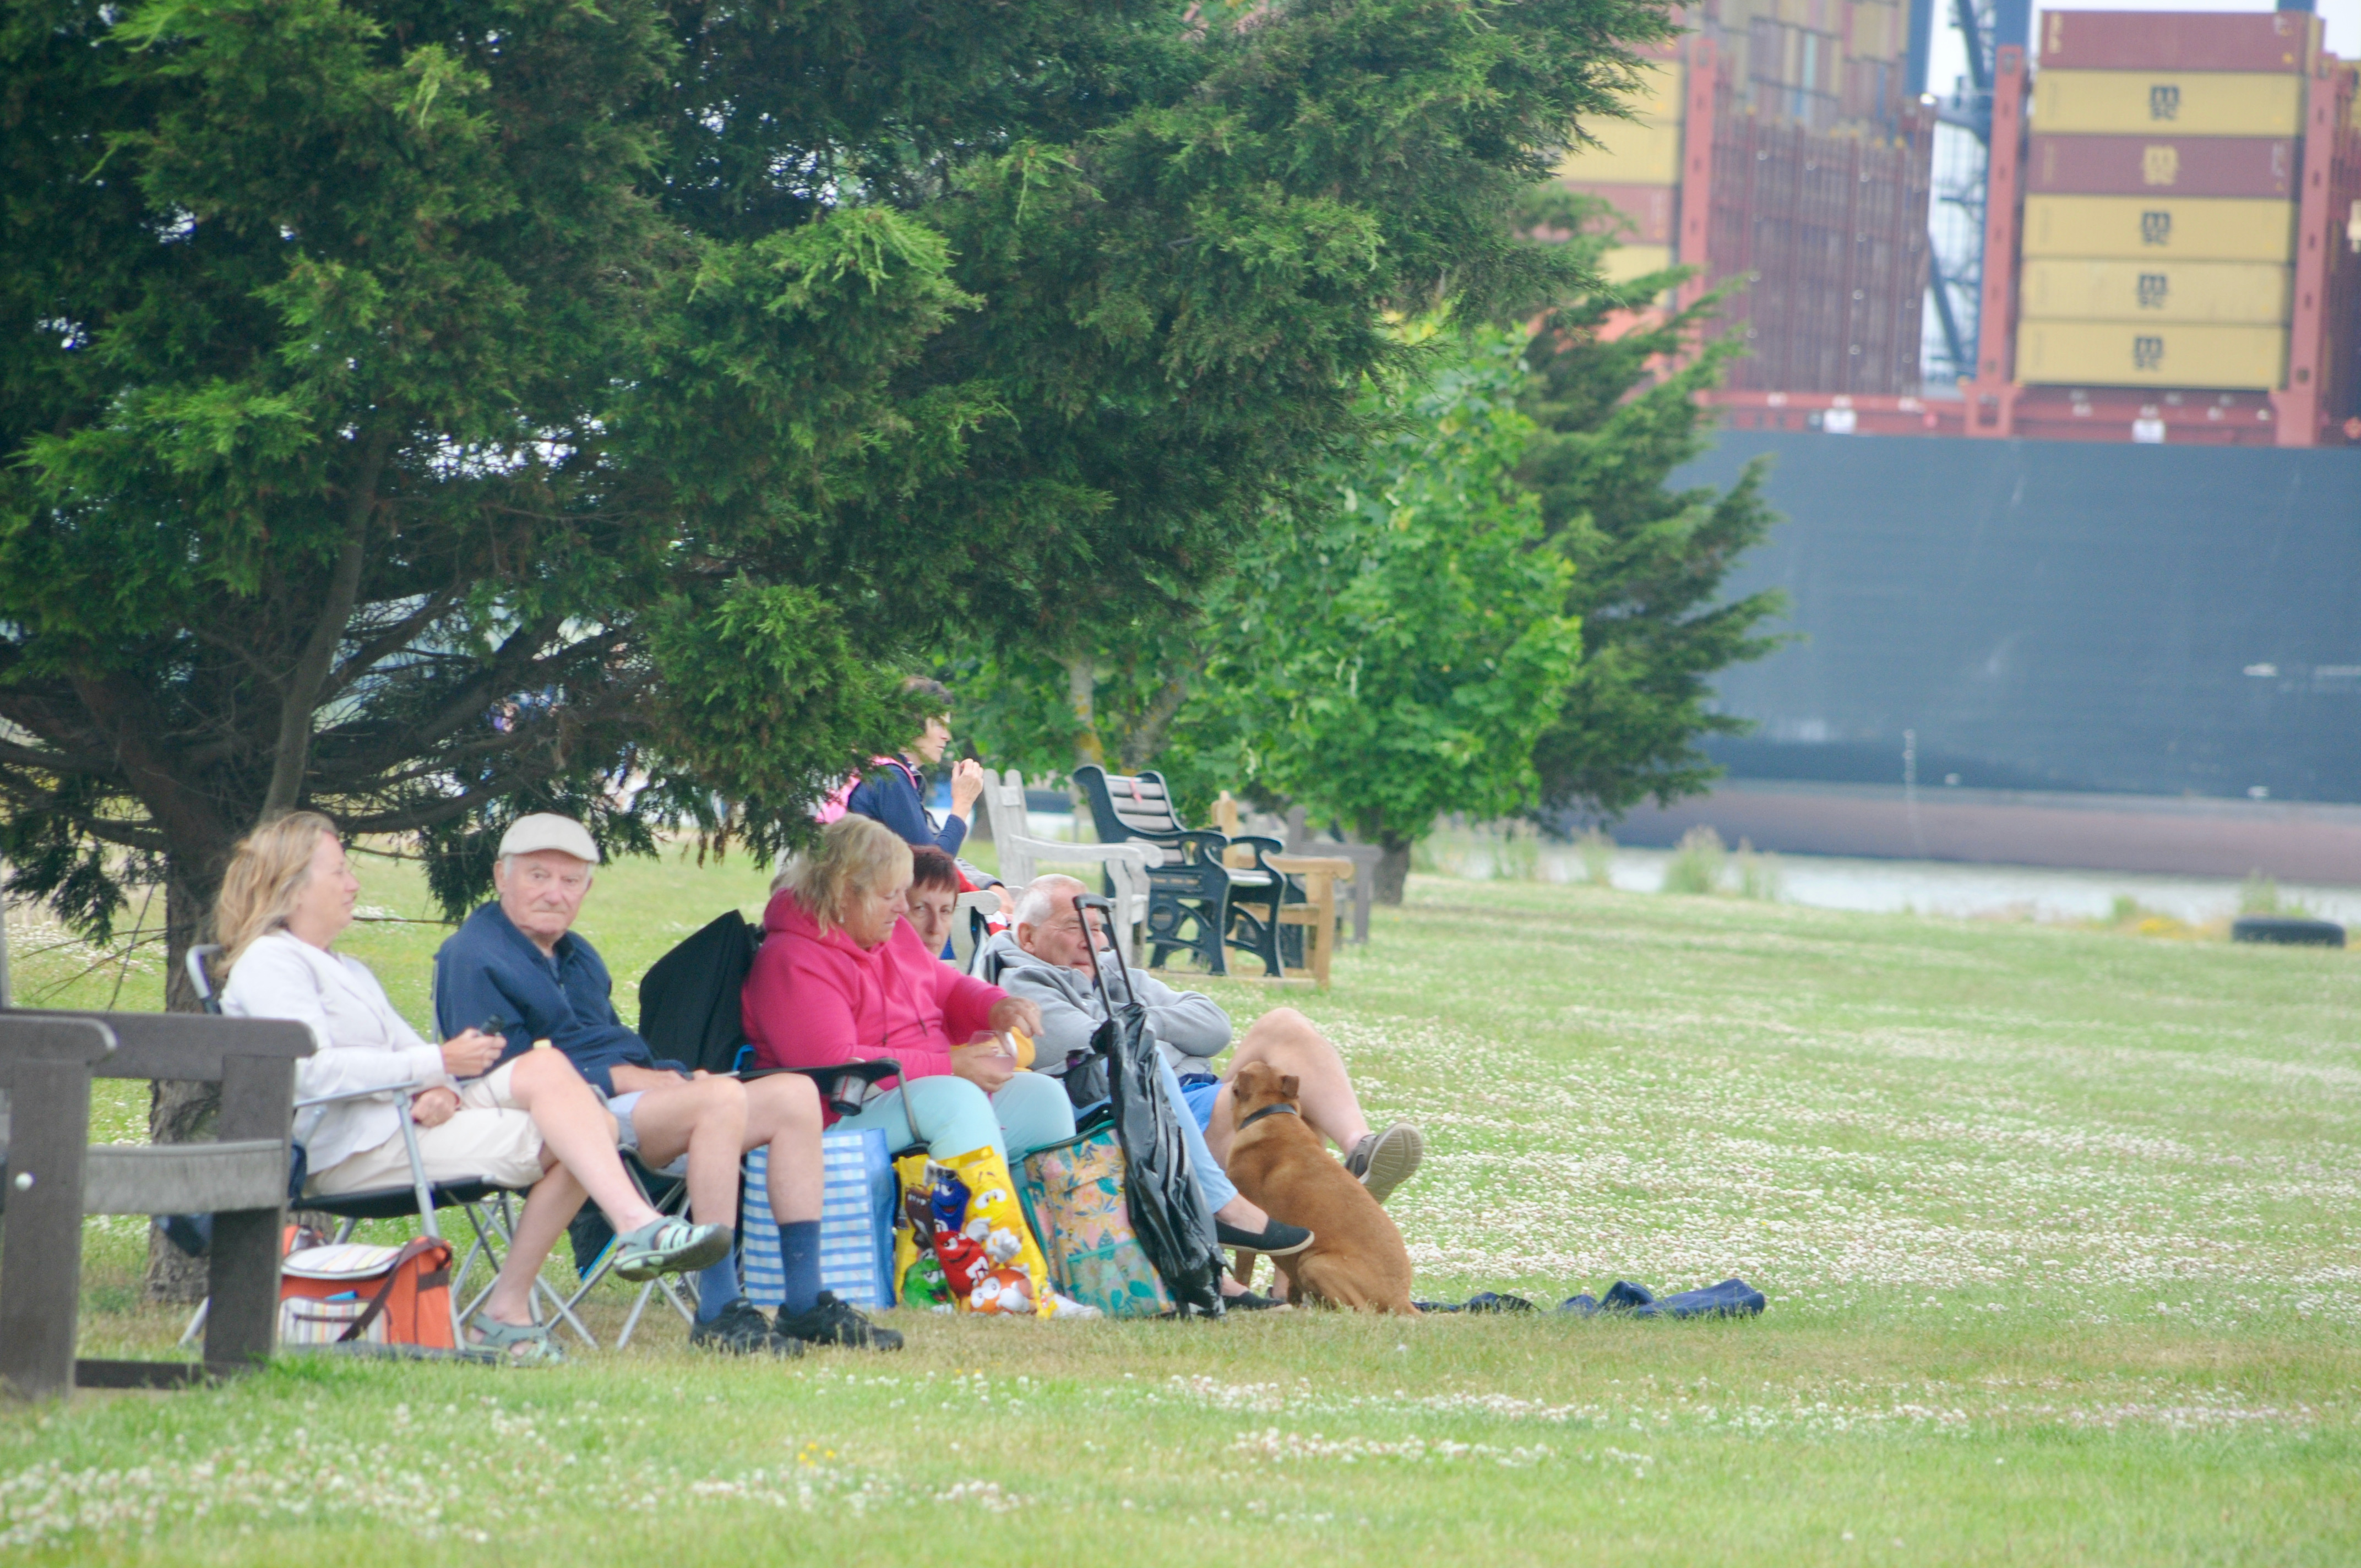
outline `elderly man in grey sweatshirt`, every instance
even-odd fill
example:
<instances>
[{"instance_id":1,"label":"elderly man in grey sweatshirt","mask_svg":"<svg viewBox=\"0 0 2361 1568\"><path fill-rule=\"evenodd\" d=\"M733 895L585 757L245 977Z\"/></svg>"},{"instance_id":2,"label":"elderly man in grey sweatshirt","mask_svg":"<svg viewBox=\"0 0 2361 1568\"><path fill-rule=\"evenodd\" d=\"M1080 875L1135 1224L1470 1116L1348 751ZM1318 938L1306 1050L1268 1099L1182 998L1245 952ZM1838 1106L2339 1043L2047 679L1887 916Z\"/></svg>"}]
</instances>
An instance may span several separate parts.
<instances>
[{"instance_id":1,"label":"elderly man in grey sweatshirt","mask_svg":"<svg viewBox=\"0 0 2361 1568\"><path fill-rule=\"evenodd\" d=\"M1247 1061L1261 1060L1299 1080L1302 1119L1343 1151L1345 1166L1381 1203L1415 1171L1422 1157L1422 1138L1415 1125L1399 1122L1378 1132L1368 1127L1339 1053L1304 1015L1293 1008L1276 1008L1257 1020L1238 1044L1227 1075L1215 1075L1211 1060L1232 1044L1234 1031L1226 1013L1203 993L1178 991L1144 970L1124 970L1172 1076L1168 1092L1178 1093L1191 1114L1183 1124L1202 1128L1212 1157L1224 1160L1236 1126L1229 1076ZM1106 1014L1101 989L1091 973L1094 957L1119 992L1118 958L1103 938L1095 944L1085 939L1077 896L1089 893L1075 878L1048 874L1036 880L1018 899L1015 929L993 938L1003 965L998 982L1011 994L1035 1000L1042 1014L1037 1070L1061 1073ZM1099 914L1089 911L1095 931Z\"/></svg>"}]
</instances>

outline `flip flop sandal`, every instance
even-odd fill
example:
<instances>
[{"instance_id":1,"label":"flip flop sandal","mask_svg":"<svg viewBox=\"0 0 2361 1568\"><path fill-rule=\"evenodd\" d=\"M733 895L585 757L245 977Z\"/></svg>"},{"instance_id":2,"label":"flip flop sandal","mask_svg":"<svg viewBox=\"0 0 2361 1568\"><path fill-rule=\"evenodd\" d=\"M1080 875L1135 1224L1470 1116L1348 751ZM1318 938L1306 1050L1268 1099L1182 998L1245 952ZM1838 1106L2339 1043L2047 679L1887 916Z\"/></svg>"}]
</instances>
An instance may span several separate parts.
<instances>
[{"instance_id":1,"label":"flip flop sandal","mask_svg":"<svg viewBox=\"0 0 2361 1568\"><path fill-rule=\"evenodd\" d=\"M692 1273L718 1262L730 1252L734 1239L731 1228L716 1225L697 1225L681 1220L659 1220L618 1236L613 1272L626 1281L643 1282L664 1273Z\"/></svg>"},{"instance_id":2,"label":"flip flop sandal","mask_svg":"<svg viewBox=\"0 0 2361 1568\"><path fill-rule=\"evenodd\" d=\"M467 1321L469 1348L493 1351L499 1354L502 1365L520 1367L563 1365L567 1361L561 1348L551 1340L548 1326L537 1324L511 1325L491 1318L487 1310L479 1310Z\"/></svg>"}]
</instances>

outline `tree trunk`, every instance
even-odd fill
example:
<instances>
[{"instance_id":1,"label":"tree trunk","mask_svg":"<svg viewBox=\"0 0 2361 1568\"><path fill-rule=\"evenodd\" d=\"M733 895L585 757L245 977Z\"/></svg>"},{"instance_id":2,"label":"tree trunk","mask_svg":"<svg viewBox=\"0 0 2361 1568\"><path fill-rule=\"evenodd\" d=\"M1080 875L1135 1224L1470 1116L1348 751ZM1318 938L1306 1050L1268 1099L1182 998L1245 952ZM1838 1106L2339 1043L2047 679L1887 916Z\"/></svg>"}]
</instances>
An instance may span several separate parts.
<instances>
[{"instance_id":1,"label":"tree trunk","mask_svg":"<svg viewBox=\"0 0 2361 1568\"><path fill-rule=\"evenodd\" d=\"M1383 851L1375 875L1374 898L1377 903L1395 906L1402 905L1413 845L1411 839L1382 834L1378 840Z\"/></svg>"},{"instance_id":2,"label":"tree trunk","mask_svg":"<svg viewBox=\"0 0 2361 1568\"><path fill-rule=\"evenodd\" d=\"M185 953L209 937L214 899L220 886L227 857L225 849L210 854L170 855L167 883L167 1011L199 1012L202 1004L185 970ZM211 1137L219 1109L218 1085L159 1080L150 1087L149 1133L151 1141L157 1144L199 1141ZM206 1261L185 1255L151 1229L145 1284L148 1296L157 1301L192 1303L203 1299L206 1289Z\"/></svg>"}]
</instances>

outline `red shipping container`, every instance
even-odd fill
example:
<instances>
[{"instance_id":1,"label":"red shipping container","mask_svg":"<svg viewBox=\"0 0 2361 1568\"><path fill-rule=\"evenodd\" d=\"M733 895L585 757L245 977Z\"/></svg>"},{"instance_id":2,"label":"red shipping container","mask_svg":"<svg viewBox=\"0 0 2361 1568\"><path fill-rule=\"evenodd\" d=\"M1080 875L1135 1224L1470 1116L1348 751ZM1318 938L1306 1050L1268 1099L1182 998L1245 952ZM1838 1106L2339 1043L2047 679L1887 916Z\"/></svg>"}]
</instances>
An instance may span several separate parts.
<instances>
[{"instance_id":1,"label":"red shipping container","mask_svg":"<svg viewBox=\"0 0 2361 1568\"><path fill-rule=\"evenodd\" d=\"M1638 244L1673 244L1675 227L1675 206L1676 189L1670 186L1563 181L1565 187L1575 193L1590 195L1608 202L1634 225L1634 231L1622 236L1624 242Z\"/></svg>"},{"instance_id":2,"label":"red shipping container","mask_svg":"<svg viewBox=\"0 0 2361 1568\"><path fill-rule=\"evenodd\" d=\"M2296 12L2114 12L2050 10L2041 16L2040 65L2044 68L2308 73L2319 49L2320 24L2316 16Z\"/></svg>"},{"instance_id":3,"label":"red shipping container","mask_svg":"<svg viewBox=\"0 0 2361 1568\"><path fill-rule=\"evenodd\" d=\"M2289 199L2295 193L2298 144L2293 139L2036 134L2032 138L2025 189L2037 194L2177 195L2197 197Z\"/></svg>"}]
</instances>

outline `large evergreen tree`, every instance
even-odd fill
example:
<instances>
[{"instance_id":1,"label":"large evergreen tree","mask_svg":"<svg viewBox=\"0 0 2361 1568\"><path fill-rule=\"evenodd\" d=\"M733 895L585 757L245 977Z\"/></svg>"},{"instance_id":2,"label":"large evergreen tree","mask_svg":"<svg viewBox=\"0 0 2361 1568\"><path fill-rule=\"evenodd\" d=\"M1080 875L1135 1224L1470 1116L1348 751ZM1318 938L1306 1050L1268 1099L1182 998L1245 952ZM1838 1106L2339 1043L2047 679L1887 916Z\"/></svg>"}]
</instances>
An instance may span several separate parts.
<instances>
[{"instance_id":1,"label":"large evergreen tree","mask_svg":"<svg viewBox=\"0 0 2361 1568\"><path fill-rule=\"evenodd\" d=\"M316 806L356 831L416 835L451 905L483 888L491 837L516 810L558 805L628 849L669 817L775 845L845 762L907 729L888 666L951 624L1035 641L1205 581L1267 515L1265 502L1356 431L1355 388L1400 352L1382 313L1448 292L1484 302L1528 296L1558 274L1503 222L1508 200L1631 80L1628 45L1670 31L1656 0L1292 0L1238 6L1144 0L1017 0L983 9L893 0L605 0L594 6L471 0L24 0L0 26L0 848L15 888L102 932L135 880L166 881L173 989L235 839L271 813Z\"/></svg>"},{"instance_id":2,"label":"large evergreen tree","mask_svg":"<svg viewBox=\"0 0 2361 1568\"><path fill-rule=\"evenodd\" d=\"M1760 493L1766 466L1759 459L1727 490L1669 488L1672 472L1704 450L1712 415L1697 401L1741 345L1711 331L1721 291L1669 311L1655 303L1689 276L1679 269L1586 291L1543 314L1525 353L1532 375L1522 406L1541 429L1523 463L1522 477L1539 495L1546 531L1574 567L1565 608L1582 625L1584 658L1534 755L1546 808L1611 820L1651 795L1663 804L1704 790L1719 772L1697 746L1702 736L1742 731L1744 722L1712 707L1709 678L1718 670L1769 653L1782 640L1762 630L1785 603L1774 590L1724 599L1726 576L1777 520ZM1544 186L1521 202L1520 225L1569 235L1565 247L1579 258L1595 256L1615 235L1603 203Z\"/></svg>"},{"instance_id":3,"label":"large evergreen tree","mask_svg":"<svg viewBox=\"0 0 2361 1568\"><path fill-rule=\"evenodd\" d=\"M1202 584L1266 515L1265 501L1356 430L1353 389L1399 353L1380 313L1446 291L1478 302L1527 297L1558 276L1558 260L1517 243L1501 214L1584 115L1612 112L1636 43L1668 29L1646 0L1332 0L1239 7L1036 0L976 14L897 3L460 6L426 0L47 0L13 8L0 35L7 229L0 299L0 802L14 885L103 930L129 877L166 876L176 946L194 929L233 839L270 812L317 805L357 830L423 835L450 902L481 888L486 837L517 808L565 805L627 848L668 811L774 842L833 770L904 723L879 669L949 622L1038 641Z\"/></svg>"}]
</instances>

